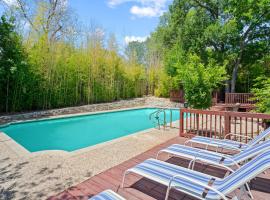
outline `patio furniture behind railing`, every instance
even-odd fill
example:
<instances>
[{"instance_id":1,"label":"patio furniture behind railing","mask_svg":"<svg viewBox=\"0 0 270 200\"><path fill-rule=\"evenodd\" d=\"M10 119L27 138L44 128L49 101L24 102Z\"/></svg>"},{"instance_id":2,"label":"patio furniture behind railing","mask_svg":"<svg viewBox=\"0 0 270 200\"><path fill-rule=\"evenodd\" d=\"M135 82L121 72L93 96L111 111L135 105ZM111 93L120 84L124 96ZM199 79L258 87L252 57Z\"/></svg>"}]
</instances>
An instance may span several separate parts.
<instances>
[{"instance_id":1,"label":"patio furniture behind railing","mask_svg":"<svg viewBox=\"0 0 270 200\"><path fill-rule=\"evenodd\" d=\"M258 134L263 130L267 128L267 120L270 121L270 114L238 112L218 111L202 110L190 109L180 109L180 136L185 137L191 137L195 135L199 135L207 137L223 138L230 133L240 135L240 137L234 139L244 142L248 142L248 138L252 138ZM228 139L232 138L228 136L227 140Z\"/></svg>"}]
</instances>

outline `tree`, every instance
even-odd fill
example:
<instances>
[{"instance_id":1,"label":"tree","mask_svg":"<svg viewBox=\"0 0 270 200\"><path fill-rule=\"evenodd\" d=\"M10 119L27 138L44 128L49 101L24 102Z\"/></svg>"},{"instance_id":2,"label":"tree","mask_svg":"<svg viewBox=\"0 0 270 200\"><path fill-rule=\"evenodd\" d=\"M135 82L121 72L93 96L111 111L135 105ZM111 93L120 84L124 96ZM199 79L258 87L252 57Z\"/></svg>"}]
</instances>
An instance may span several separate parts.
<instances>
[{"instance_id":1,"label":"tree","mask_svg":"<svg viewBox=\"0 0 270 200\"><path fill-rule=\"evenodd\" d=\"M140 64L146 64L145 58L146 56L146 46L145 42L133 41L131 42L129 42L125 50L125 55L127 56L128 60L136 62Z\"/></svg>"},{"instance_id":2,"label":"tree","mask_svg":"<svg viewBox=\"0 0 270 200\"><path fill-rule=\"evenodd\" d=\"M7 19L7 16L2 16L0 23L0 97L0 111L7 111L5 112L20 110L23 103L29 103L29 93L30 83L33 83L31 79L28 62L24 49L22 45L22 41L19 35L15 31L14 18Z\"/></svg>"},{"instance_id":3,"label":"tree","mask_svg":"<svg viewBox=\"0 0 270 200\"><path fill-rule=\"evenodd\" d=\"M67 0L42 0L38 1L30 0L31 1L25 0L14 0L14 5L17 5L10 8L19 15L21 20L25 21L30 27L31 37L38 35L34 38L37 38L42 35L46 35L50 42L69 37L73 35L77 34L78 30L76 26L76 19L70 11L67 4Z\"/></svg>"},{"instance_id":4,"label":"tree","mask_svg":"<svg viewBox=\"0 0 270 200\"><path fill-rule=\"evenodd\" d=\"M253 87L252 92L255 95L254 100L257 100L256 107L258 112L266 113L270 114L270 81L269 77L261 76L263 77L259 77L256 79L257 83L256 82L254 89Z\"/></svg>"},{"instance_id":5,"label":"tree","mask_svg":"<svg viewBox=\"0 0 270 200\"><path fill-rule=\"evenodd\" d=\"M114 34L110 34L108 41L108 45L107 46L109 47L107 47L109 51L111 51L117 53L118 51L118 46L116 38Z\"/></svg>"},{"instance_id":6,"label":"tree","mask_svg":"<svg viewBox=\"0 0 270 200\"><path fill-rule=\"evenodd\" d=\"M146 64L147 84L147 94L149 94L162 97L168 97L171 86L171 82L170 77L169 77L164 69L163 64L163 56L161 40L159 39L155 33L153 33L145 42L146 47L145 60Z\"/></svg>"},{"instance_id":7,"label":"tree","mask_svg":"<svg viewBox=\"0 0 270 200\"><path fill-rule=\"evenodd\" d=\"M191 54L185 59L187 60L181 63L182 64L178 63L177 70L177 76L175 77L183 86L185 93L185 98L191 108L202 109L209 108L212 104L212 94L213 90L217 88L223 81L227 79L226 74L225 66L218 66L214 61L210 61L206 67L197 55Z\"/></svg>"},{"instance_id":8,"label":"tree","mask_svg":"<svg viewBox=\"0 0 270 200\"><path fill-rule=\"evenodd\" d=\"M223 0L219 1L213 0L174 0L167 13L162 18L160 24L155 33L160 38L165 49L164 57L170 56L167 52L173 49L176 44L186 55L191 52L197 54L206 65L210 59L215 59L215 61L221 65L228 62L227 71L230 75L231 83L231 92L235 92L236 87L236 83L238 79L239 70L243 71L247 70L248 66L260 59L270 51L269 39L270 33L270 7L269 0L246 0L242 1L234 0Z\"/></svg>"}]
</instances>

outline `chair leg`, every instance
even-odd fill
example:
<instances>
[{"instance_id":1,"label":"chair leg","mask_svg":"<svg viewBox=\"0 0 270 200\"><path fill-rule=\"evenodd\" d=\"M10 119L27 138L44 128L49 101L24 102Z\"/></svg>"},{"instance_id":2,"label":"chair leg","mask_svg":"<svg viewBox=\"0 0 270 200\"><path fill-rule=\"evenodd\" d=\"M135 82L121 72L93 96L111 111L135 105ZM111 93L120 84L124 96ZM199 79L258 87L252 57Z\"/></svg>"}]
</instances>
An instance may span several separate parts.
<instances>
[{"instance_id":1,"label":"chair leg","mask_svg":"<svg viewBox=\"0 0 270 200\"><path fill-rule=\"evenodd\" d=\"M170 191L171 189L171 181L168 186L166 191L165 200L168 200Z\"/></svg>"},{"instance_id":2,"label":"chair leg","mask_svg":"<svg viewBox=\"0 0 270 200\"><path fill-rule=\"evenodd\" d=\"M249 194L250 198L253 199L254 199L253 194L252 196L251 190L248 184L249 183L244 184L246 185L246 189Z\"/></svg>"},{"instance_id":3,"label":"chair leg","mask_svg":"<svg viewBox=\"0 0 270 200\"><path fill-rule=\"evenodd\" d=\"M121 188L124 188L124 183L126 175L130 173L127 169L124 173L121 184Z\"/></svg>"},{"instance_id":4,"label":"chair leg","mask_svg":"<svg viewBox=\"0 0 270 200\"><path fill-rule=\"evenodd\" d=\"M162 151L159 151L156 156L156 159L158 159L158 157L161 152Z\"/></svg>"},{"instance_id":5,"label":"chair leg","mask_svg":"<svg viewBox=\"0 0 270 200\"><path fill-rule=\"evenodd\" d=\"M188 169L192 169L191 168L193 161L192 159L189 163L188 168Z\"/></svg>"},{"instance_id":6,"label":"chair leg","mask_svg":"<svg viewBox=\"0 0 270 200\"><path fill-rule=\"evenodd\" d=\"M195 160L193 161L192 170L194 170L196 160L195 162Z\"/></svg>"}]
</instances>

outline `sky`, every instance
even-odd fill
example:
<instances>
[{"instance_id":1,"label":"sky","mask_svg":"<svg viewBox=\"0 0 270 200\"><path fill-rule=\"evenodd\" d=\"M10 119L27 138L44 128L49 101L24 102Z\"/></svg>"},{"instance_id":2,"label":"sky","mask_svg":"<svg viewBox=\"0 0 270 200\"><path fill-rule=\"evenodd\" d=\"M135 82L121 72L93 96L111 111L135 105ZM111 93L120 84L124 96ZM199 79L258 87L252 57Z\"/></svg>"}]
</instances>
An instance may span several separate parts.
<instances>
[{"instance_id":1,"label":"sky","mask_svg":"<svg viewBox=\"0 0 270 200\"><path fill-rule=\"evenodd\" d=\"M130 41L137 40L142 41L146 39L150 34L157 26L159 22L159 18L163 12L167 10L171 0L69 0L69 5L76 13L81 21L85 24L93 22L100 26L104 29L107 34L114 33L116 37L120 43L127 43Z\"/></svg>"},{"instance_id":2,"label":"sky","mask_svg":"<svg viewBox=\"0 0 270 200\"><path fill-rule=\"evenodd\" d=\"M94 23L97 26L102 27L107 35L113 33L116 37L118 42L121 46L126 44L131 41L143 41L154 31L157 26L159 22L159 18L162 14L164 12L168 10L168 6L172 3L172 0L61 0L66 1L68 6L74 11L79 21L86 25L90 25ZM14 4L15 0L2 0L9 4ZM1 8L0 11L1 14Z\"/></svg>"}]
</instances>

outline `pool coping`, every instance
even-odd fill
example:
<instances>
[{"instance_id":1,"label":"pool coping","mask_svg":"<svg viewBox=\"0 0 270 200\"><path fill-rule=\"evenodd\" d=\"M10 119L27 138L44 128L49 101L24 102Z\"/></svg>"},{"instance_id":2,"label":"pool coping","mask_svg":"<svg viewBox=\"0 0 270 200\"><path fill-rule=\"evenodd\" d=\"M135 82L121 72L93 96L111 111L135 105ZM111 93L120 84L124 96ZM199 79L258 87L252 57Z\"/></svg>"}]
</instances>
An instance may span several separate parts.
<instances>
[{"instance_id":1,"label":"pool coping","mask_svg":"<svg viewBox=\"0 0 270 200\"><path fill-rule=\"evenodd\" d=\"M134 135L138 135L156 130L155 126L152 128L146 129L141 131L135 132L128 135L117 138L104 142L72 151L58 150L44 150L35 152L31 152L27 150L27 149L7 135L6 133L0 131L0 142L4 143L8 148L18 156L23 157L36 156L45 154L49 154L57 152L57 153L70 157L78 155L82 153L101 148L109 144L112 144L126 139L130 137L134 137ZM158 108L163 109L161 108L172 109L179 109L181 108L170 107L148 106L138 106L134 107L126 108L107 110L103 111L99 111L80 113L60 115L55 116L51 116L39 119L21 120L20 120L2 125L0 127L6 127L12 125L12 124L29 123L33 122L50 120L62 118L67 118L84 116L89 115L94 115L103 113L118 112L130 110L134 110L146 108ZM180 120L176 120L171 123L173 124L177 123ZM167 127L170 124L170 123L167 123Z\"/></svg>"}]
</instances>

